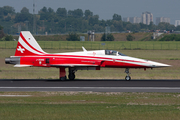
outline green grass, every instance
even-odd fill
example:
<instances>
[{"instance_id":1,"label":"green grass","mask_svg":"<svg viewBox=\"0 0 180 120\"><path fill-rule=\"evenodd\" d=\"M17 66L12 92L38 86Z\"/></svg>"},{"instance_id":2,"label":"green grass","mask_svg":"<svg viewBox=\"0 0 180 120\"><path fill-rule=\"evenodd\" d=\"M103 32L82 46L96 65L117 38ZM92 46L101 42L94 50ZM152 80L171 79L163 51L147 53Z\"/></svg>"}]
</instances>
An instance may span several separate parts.
<instances>
[{"instance_id":1,"label":"green grass","mask_svg":"<svg viewBox=\"0 0 180 120\"><path fill-rule=\"evenodd\" d=\"M111 119L116 120L116 119L137 120L141 119L152 120L156 119L159 120L179 119L180 115L180 105L179 97L180 97L178 93L107 93L85 92L12 92L14 93L6 92L2 92L0 95L12 94L18 95L16 94L33 95L29 97L0 97L0 113L1 119L12 120L16 119L19 120L24 119L28 120L35 119L40 119L46 120L53 119L82 120L87 119L98 120L100 119L107 120Z\"/></svg>"},{"instance_id":2,"label":"green grass","mask_svg":"<svg viewBox=\"0 0 180 120\"><path fill-rule=\"evenodd\" d=\"M179 114L178 106L178 105L172 106L174 107L165 105L157 106L145 105L147 106L141 105L130 105L132 106L127 105L107 104L78 104L52 105L43 105L35 104L31 105L23 104L5 104L1 105L0 103L0 108L7 108L1 112L1 119L6 119L6 120L10 119L14 120L14 119L18 120L23 119L29 120L36 119L49 120L49 119L53 120L54 119L81 120L89 119L92 120L110 120L121 119L136 120L143 119L150 120L159 119L157 120L179 119L180 115ZM107 107L109 106L110 108Z\"/></svg>"},{"instance_id":3,"label":"green grass","mask_svg":"<svg viewBox=\"0 0 180 120\"><path fill-rule=\"evenodd\" d=\"M162 41L164 42L156 41L133 41L129 42L125 41L119 41L107 42L97 41L93 42L83 41L85 42L77 41L38 41L38 42L43 49L58 49L75 50L81 50L83 45L87 50L110 49L117 50L154 50L179 50L180 48L180 42L176 41ZM0 44L0 48L3 49L16 48L17 42L18 41L1 41ZM101 45L101 43L105 43L105 45Z\"/></svg>"}]
</instances>

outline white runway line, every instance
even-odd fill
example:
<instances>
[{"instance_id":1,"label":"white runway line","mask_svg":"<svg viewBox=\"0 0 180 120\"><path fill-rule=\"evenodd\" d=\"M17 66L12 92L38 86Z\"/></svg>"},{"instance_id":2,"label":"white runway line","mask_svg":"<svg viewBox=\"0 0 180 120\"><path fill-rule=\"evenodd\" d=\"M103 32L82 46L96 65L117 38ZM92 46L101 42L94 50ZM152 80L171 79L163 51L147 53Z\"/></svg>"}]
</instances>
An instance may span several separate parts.
<instances>
[{"instance_id":1,"label":"white runway line","mask_svg":"<svg viewBox=\"0 0 180 120\"><path fill-rule=\"evenodd\" d=\"M0 95L0 97L28 97L32 95L30 95Z\"/></svg>"},{"instance_id":2,"label":"white runway line","mask_svg":"<svg viewBox=\"0 0 180 120\"><path fill-rule=\"evenodd\" d=\"M150 89L159 90L157 89L164 90L168 90L179 89L180 91L180 87L0 87L0 89L132 89L136 90L141 89L146 89L146 90Z\"/></svg>"}]
</instances>

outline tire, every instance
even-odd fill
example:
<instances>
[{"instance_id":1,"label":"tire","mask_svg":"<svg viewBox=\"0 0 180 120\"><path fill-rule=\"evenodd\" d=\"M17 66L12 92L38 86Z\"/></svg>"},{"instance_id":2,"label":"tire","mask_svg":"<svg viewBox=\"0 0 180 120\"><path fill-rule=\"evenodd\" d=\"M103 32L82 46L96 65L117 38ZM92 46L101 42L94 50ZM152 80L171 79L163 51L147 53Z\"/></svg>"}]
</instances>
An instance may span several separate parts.
<instances>
[{"instance_id":1,"label":"tire","mask_svg":"<svg viewBox=\"0 0 180 120\"><path fill-rule=\"evenodd\" d=\"M65 77L60 77L60 80L63 81L67 80L67 79L66 75Z\"/></svg>"},{"instance_id":2,"label":"tire","mask_svg":"<svg viewBox=\"0 0 180 120\"><path fill-rule=\"evenodd\" d=\"M75 78L75 74L69 74L68 76L69 80L74 80Z\"/></svg>"},{"instance_id":3,"label":"tire","mask_svg":"<svg viewBox=\"0 0 180 120\"><path fill-rule=\"evenodd\" d=\"M126 76L125 79L126 81L130 81L131 79L131 77L130 76Z\"/></svg>"}]
</instances>

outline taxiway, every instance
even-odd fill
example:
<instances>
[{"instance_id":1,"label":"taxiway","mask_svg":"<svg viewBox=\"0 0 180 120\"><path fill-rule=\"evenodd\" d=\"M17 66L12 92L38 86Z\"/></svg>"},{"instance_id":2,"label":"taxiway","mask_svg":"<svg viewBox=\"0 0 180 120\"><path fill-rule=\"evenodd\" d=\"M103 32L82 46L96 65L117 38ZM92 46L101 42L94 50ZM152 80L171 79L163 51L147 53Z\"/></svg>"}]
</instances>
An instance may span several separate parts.
<instances>
[{"instance_id":1,"label":"taxiway","mask_svg":"<svg viewBox=\"0 0 180 120\"><path fill-rule=\"evenodd\" d=\"M72 81L63 81L47 79L46 80L28 79L0 79L0 91L84 91L103 92L176 92L180 93L180 80L133 80L129 81L119 80L108 80L110 79L104 80L93 80L95 79L82 80L80 79Z\"/></svg>"}]
</instances>

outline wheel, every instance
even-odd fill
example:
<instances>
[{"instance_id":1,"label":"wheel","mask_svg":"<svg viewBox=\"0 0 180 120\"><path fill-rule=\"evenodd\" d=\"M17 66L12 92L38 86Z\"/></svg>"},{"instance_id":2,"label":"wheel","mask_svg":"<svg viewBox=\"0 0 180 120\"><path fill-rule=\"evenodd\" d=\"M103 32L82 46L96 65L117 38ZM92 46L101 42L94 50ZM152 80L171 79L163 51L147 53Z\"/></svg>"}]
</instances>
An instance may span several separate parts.
<instances>
[{"instance_id":1,"label":"wheel","mask_svg":"<svg viewBox=\"0 0 180 120\"><path fill-rule=\"evenodd\" d=\"M68 76L69 80L74 80L75 78L75 74L69 74Z\"/></svg>"},{"instance_id":2,"label":"wheel","mask_svg":"<svg viewBox=\"0 0 180 120\"><path fill-rule=\"evenodd\" d=\"M130 76L126 76L125 79L126 81L130 81L131 79L131 77Z\"/></svg>"},{"instance_id":3,"label":"wheel","mask_svg":"<svg viewBox=\"0 0 180 120\"><path fill-rule=\"evenodd\" d=\"M60 79L61 81L65 81L67 79L66 75L65 77L60 77Z\"/></svg>"}]
</instances>

